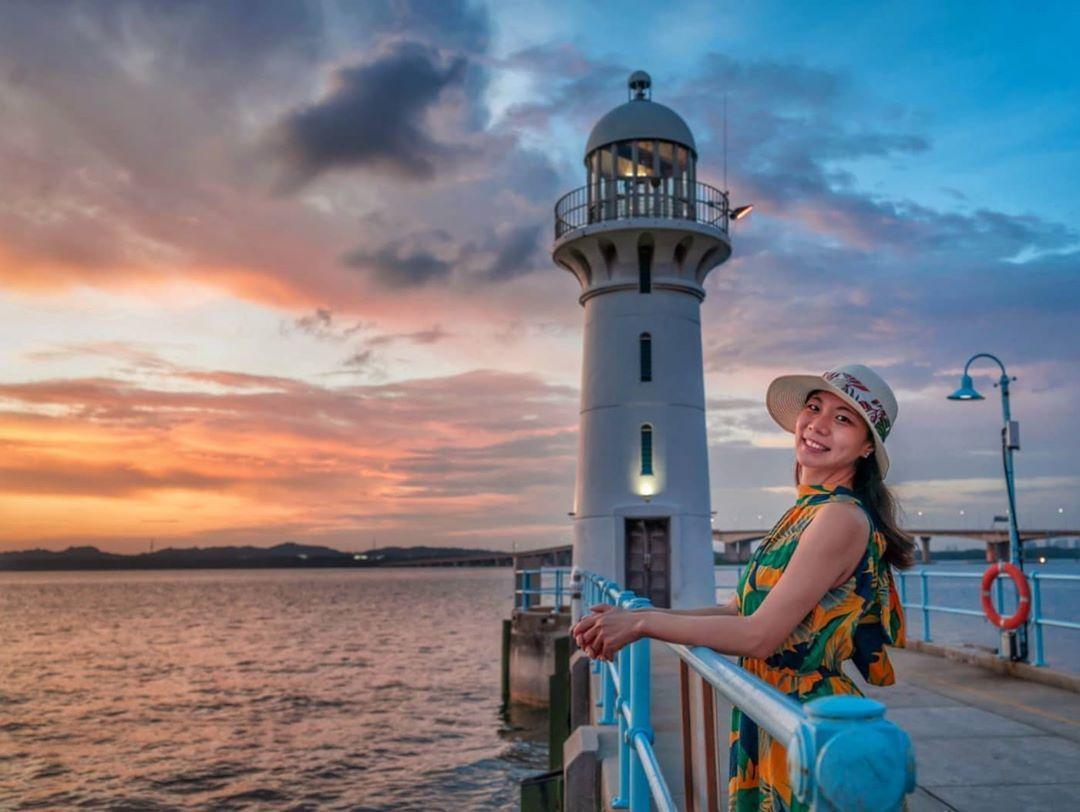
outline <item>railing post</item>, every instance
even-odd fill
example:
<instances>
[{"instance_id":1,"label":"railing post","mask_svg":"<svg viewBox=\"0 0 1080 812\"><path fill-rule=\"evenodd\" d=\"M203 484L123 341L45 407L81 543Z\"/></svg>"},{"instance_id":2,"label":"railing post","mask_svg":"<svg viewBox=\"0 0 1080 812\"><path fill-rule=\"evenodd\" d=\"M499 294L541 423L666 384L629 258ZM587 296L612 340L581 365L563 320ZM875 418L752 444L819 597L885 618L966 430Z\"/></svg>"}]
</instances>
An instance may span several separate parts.
<instances>
[{"instance_id":1,"label":"railing post","mask_svg":"<svg viewBox=\"0 0 1080 812\"><path fill-rule=\"evenodd\" d=\"M603 679L602 706L602 714L599 724L611 724L615 722L615 716L617 709L616 687L611 668L602 666ZM600 586L604 598L603 602L611 602L607 594L609 586L609 581L603 581Z\"/></svg>"},{"instance_id":2,"label":"railing post","mask_svg":"<svg viewBox=\"0 0 1080 812\"><path fill-rule=\"evenodd\" d=\"M523 570L522 577L522 609L526 610L530 607L531 572L528 570Z\"/></svg>"},{"instance_id":3,"label":"railing post","mask_svg":"<svg viewBox=\"0 0 1080 812\"><path fill-rule=\"evenodd\" d=\"M915 790L915 764L910 739L902 729L884 719L885 705L874 700L846 695L834 695L813 700L805 704L807 719L788 746L793 792L813 809L870 809L893 812L902 808L904 795Z\"/></svg>"},{"instance_id":4,"label":"railing post","mask_svg":"<svg viewBox=\"0 0 1080 812\"><path fill-rule=\"evenodd\" d=\"M562 605L562 579L563 571L560 569L555 569L555 591L554 608L556 612L561 611Z\"/></svg>"},{"instance_id":5,"label":"railing post","mask_svg":"<svg viewBox=\"0 0 1080 812\"><path fill-rule=\"evenodd\" d=\"M1035 666L1040 667L1046 665L1044 658L1040 586L1040 576L1038 572L1031 572L1032 588L1032 620L1035 632Z\"/></svg>"},{"instance_id":6,"label":"railing post","mask_svg":"<svg viewBox=\"0 0 1080 812\"><path fill-rule=\"evenodd\" d=\"M928 595L929 585L928 575L925 569L921 569L920 573L922 593L923 635L924 641L929 642L931 638L930 631L929 593Z\"/></svg>"},{"instance_id":7,"label":"railing post","mask_svg":"<svg viewBox=\"0 0 1080 812\"><path fill-rule=\"evenodd\" d=\"M628 733L631 727L627 722L626 711L634 712L630 699L634 690L630 646L624 646L616 655L619 682L616 702L618 726L619 770L619 794L612 798L611 805L615 808L625 808L630 806L631 760L631 749ZM626 609L635 596L633 592L625 590L618 595L615 605Z\"/></svg>"},{"instance_id":8,"label":"railing post","mask_svg":"<svg viewBox=\"0 0 1080 812\"><path fill-rule=\"evenodd\" d=\"M582 574L580 569L576 566L571 569L571 595L570 599L571 621L571 626L575 625L582 617ZM584 584L586 593L588 589L588 582Z\"/></svg>"},{"instance_id":9,"label":"railing post","mask_svg":"<svg viewBox=\"0 0 1080 812\"><path fill-rule=\"evenodd\" d=\"M642 638L630 646L629 661L631 676L630 711L631 725L627 733L627 745L630 756L630 793L629 798L631 812L649 812L651 805L651 793L643 765L635 745L636 736L644 735L651 745L654 739L651 723L651 676L650 643L649 638ZM648 599L639 597L631 600L628 607L631 611L650 608L652 604Z\"/></svg>"},{"instance_id":10,"label":"railing post","mask_svg":"<svg viewBox=\"0 0 1080 812\"><path fill-rule=\"evenodd\" d=\"M590 573L587 580L588 592L587 608L592 606L599 602L598 595L598 578L595 574ZM591 660L591 670L594 675L600 672L602 665L599 660ZM595 704L599 707L602 703L602 697L596 700Z\"/></svg>"}]
</instances>

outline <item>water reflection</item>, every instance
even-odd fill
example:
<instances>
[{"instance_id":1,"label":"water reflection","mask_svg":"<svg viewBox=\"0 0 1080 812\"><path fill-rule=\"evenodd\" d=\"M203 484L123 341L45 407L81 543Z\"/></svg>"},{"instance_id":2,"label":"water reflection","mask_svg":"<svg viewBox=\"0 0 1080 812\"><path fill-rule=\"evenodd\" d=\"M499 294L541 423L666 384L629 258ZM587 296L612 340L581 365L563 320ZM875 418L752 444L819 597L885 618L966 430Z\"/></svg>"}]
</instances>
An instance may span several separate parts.
<instances>
[{"instance_id":1,"label":"water reflection","mask_svg":"<svg viewBox=\"0 0 1080 812\"><path fill-rule=\"evenodd\" d=\"M500 709L499 650L502 620L512 603L513 580L509 570L209 571L86 573L7 573L0 576L0 630L6 651L0 665L0 729L11 744L0 755L5 780L0 786L1 808L100 806L358 809L517 808L518 780L546 768L546 728L530 712Z\"/></svg>"}]
</instances>

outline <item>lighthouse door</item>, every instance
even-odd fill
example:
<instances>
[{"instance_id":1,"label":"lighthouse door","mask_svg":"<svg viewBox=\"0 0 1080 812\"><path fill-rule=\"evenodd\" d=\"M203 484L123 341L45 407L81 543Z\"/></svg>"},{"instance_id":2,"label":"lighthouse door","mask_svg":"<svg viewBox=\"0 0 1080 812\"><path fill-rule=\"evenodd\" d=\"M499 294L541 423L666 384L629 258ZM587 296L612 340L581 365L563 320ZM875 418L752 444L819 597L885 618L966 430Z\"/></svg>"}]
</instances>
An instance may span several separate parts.
<instances>
[{"instance_id":1,"label":"lighthouse door","mask_svg":"<svg viewBox=\"0 0 1080 812\"><path fill-rule=\"evenodd\" d=\"M655 607L670 608L669 518L625 519L625 588L650 599Z\"/></svg>"}]
</instances>

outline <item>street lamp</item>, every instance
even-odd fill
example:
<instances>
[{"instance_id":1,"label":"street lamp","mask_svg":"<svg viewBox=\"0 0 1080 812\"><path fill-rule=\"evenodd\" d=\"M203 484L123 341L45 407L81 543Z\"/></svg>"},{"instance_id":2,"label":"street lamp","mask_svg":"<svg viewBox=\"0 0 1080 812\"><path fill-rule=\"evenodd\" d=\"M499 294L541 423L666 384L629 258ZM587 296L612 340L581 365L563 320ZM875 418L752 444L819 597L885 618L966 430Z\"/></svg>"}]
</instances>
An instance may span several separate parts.
<instances>
[{"instance_id":1,"label":"street lamp","mask_svg":"<svg viewBox=\"0 0 1080 812\"><path fill-rule=\"evenodd\" d=\"M1004 422L1001 431L1002 454L1008 501L1009 539L1009 560L1022 571L1023 565L1016 515L1013 458L1012 452L1019 449L1018 422L1011 419L1009 404L1009 384L1015 377L1010 378L1001 360L989 353L978 353L969 358L964 367L960 388L947 399L960 401L985 399L974 388L973 383L968 371L972 362L979 358L987 358L995 362L1001 370L1001 374L995 386L999 386L1001 390L1003 417ZM1027 660L1027 622L1017 628L1016 635L1019 646L1018 659Z\"/></svg>"}]
</instances>

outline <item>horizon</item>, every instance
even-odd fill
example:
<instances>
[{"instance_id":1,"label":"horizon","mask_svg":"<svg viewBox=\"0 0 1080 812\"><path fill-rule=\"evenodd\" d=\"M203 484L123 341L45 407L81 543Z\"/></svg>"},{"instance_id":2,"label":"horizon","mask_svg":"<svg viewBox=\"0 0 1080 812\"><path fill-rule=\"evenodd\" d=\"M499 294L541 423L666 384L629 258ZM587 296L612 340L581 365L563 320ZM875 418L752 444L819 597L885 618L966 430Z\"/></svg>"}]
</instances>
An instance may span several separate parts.
<instances>
[{"instance_id":1,"label":"horizon","mask_svg":"<svg viewBox=\"0 0 1080 812\"><path fill-rule=\"evenodd\" d=\"M910 525L984 528L1006 511L996 367L976 362L971 371L984 403L948 403L968 356L991 351L1007 364L1022 447L1014 458L1020 527L1075 528L1079 446L1072 415L1080 393L1080 194L1071 180L1080 174L1080 58L1072 44L1080 7L1033 11L998 2L974 10L921 2L873 10L847 1L809 10L774 1L747 6L684 2L657 12L644 3L162 3L135 1L100 5L7 3L0 32L0 176L6 195L0 210L0 517L0 552L74 545L135 554L152 542L178 548L300 543L362 553L370 544L521 550L570 544L584 319L574 278L550 261L552 210L557 198L584 183L583 148L594 121L626 98L626 76L637 68L652 74L654 98L685 117L699 145L699 180L731 189L733 204L754 203L753 215L733 225L733 258L709 276L701 312L714 527L769 526L793 501L791 437L770 421L762 399L771 378L857 360L881 372L901 404L888 445L893 486Z\"/></svg>"}]
</instances>

